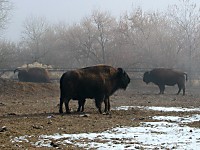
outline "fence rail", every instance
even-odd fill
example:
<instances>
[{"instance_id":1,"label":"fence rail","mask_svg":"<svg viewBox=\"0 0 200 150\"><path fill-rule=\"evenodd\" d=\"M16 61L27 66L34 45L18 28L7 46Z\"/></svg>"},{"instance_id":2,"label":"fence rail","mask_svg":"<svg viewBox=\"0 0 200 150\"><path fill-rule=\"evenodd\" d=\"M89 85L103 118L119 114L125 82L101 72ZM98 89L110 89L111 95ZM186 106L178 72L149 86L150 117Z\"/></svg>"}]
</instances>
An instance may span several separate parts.
<instances>
[{"instance_id":1,"label":"fence rail","mask_svg":"<svg viewBox=\"0 0 200 150\"><path fill-rule=\"evenodd\" d=\"M153 69L154 68L124 68L124 69L129 75L132 80L141 80L142 77L144 72L147 71L149 71ZM17 78L17 74L14 74L14 70L17 68L13 69L12 68L10 69L0 69L0 77L3 77L7 75L5 74L10 74L9 77L5 77L8 78L10 78L16 80ZM61 74L65 72L71 70L76 69L78 68L54 68L52 69L46 69L51 73L56 73ZM198 71L192 72L189 76L190 81L191 79L196 80L200 80L200 70ZM59 80L60 77L56 77L58 78L51 78L51 80Z\"/></svg>"},{"instance_id":2,"label":"fence rail","mask_svg":"<svg viewBox=\"0 0 200 150\"><path fill-rule=\"evenodd\" d=\"M151 70L154 68L123 68L124 70L129 71L139 72L144 71ZM79 68L47 68L48 71L64 71L77 69ZM11 72L15 72L13 71L17 68L12 68L6 69L8 68L2 68L4 69L0 69L0 72L6 71L6 72L10 71Z\"/></svg>"}]
</instances>

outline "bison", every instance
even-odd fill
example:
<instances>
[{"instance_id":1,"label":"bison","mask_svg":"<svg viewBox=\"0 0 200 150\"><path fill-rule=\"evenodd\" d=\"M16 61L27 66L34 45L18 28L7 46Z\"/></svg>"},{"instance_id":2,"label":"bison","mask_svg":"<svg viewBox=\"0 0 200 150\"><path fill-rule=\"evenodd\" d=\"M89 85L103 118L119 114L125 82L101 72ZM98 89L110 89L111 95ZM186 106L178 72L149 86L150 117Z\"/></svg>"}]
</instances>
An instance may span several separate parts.
<instances>
[{"instance_id":1,"label":"bison","mask_svg":"<svg viewBox=\"0 0 200 150\"><path fill-rule=\"evenodd\" d=\"M186 73L171 69L159 68L149 71L144 73L143 80L146 84L150 83L151 82L157 85L158 85L159 89L160 89L160 93L158 94L164 94L165 86L166 85L171 86L175 86L173 85L177 84L179 89L177 95L180 93L181 89L183 90L183 95L185 95L185 79L187 82L187 75Z\"/></svg>"},{"instance_id":2,"label":"bison","mask_svg":"<svg viewBox=\"0 0 200 150\"><path fill-rule=\"evenodd\" d=\"M22 82L30 82L45 83L49 83L50 81L49 74L48 76L48 71L46 69L37 67L33 67L35 68L19 69L15 69L14 72L14 74L17 70L18 72L18 80Z\"/></svg>"},{"instance_id":3,"label":"bison","mask_svg":"<svg viewBox=\"0 0 200 150\"><path fill-rule=\"evenodd\" d=\"M82 106L82 112L84 109L85 98L95 99L95 104L98 109L100 113L102 113L101 109L101 105L104 100L105 106L105 112L108 112L110 109L110 105L109 98L115 91L119 89L123 89L125 90L130 82L130 79L127 73L121 68L114 68L110 66L104 65L96 65L98 66L93 66L79 69L66 72L61 76L60 81L60 105L59 112L63 114L63 103L65 103L66 113L70 113L69 105L69 101L72 99L74 100L78 100L79 106L78 110L79 112Z\"/></svg>"}]
</instances>

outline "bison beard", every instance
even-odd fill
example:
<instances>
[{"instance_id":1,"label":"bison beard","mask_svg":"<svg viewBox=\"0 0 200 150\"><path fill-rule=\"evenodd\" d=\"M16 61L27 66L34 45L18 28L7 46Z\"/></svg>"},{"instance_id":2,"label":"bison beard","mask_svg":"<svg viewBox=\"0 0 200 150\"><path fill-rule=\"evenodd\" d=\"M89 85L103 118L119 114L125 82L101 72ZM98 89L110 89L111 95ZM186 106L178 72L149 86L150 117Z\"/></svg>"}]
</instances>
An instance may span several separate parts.
<instances>
[{"instance_id":1,"label":"bison beard","mask_svg":"<svg viewBox=\"0 0 200 150\"><path fill-rule=\"evenodd\" d=\"M150 83L151 82L157 85L159 85L158 86L160 90L160 94L164 94L165 86L166 85L171 86L175 86L173 85L177 84L179 89L177 94L179 94L182 89L183 91L183 95L185 95L185 79L187 82L187 74L183 72L177 71L172 69L158 68L159 69L154 69L150 71L144 73L143 80L146 84Z\"/></svg>"},{"instance_id":2,"label":"bison beard","mask_svg":"<svg viewBox=\"0 0 200 150\"><path fill-rule=\"evenodd\" d=\"M109 96L111 96L115 91L119 89L123 89L125 90L130 82L130 79L126 72L121 68L116 69L110 66L104 65L98 65L96 66L88 67L76 70L69 71L63 74L60 80L60 105L59 112L63 114L63 103L65 103L66 113L70 113L69 104L70 99L78 100L79 105L78 110L79 111L84 111L84 105L86 98L94 98L95 100L96 107L97 107L100 113L102 113L101 109L101 105L104 100L105 106L105 110L103 110L107 113L110 109L110 105Z\"/></svg>"}]
</instances>

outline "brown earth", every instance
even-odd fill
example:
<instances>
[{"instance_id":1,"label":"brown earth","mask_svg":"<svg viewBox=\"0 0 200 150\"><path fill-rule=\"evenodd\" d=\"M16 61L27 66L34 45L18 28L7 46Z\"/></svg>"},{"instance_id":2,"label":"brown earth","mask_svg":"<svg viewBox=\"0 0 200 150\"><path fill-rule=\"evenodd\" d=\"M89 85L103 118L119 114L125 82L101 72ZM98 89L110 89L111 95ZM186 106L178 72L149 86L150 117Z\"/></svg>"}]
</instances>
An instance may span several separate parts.
<instances>
[{"instance_id":1,"label":"brown earth","mask_svg":"<svg viewBox=\"0 0 200 150\"><path fill-rule=\"evenodd\" d=\"M114 127L121 126L138 126L140 122L151 121L149 116L162 115L179 115L177 116L189 115L193 113L197 114L200 112L169 112L140 110L136 108L127 111L119 110L112 110L110 115L103 115L98 113L93 100L87 100L85 106L85 113L90 115L84 116L76 112L77 106L77 101L70 100L71 114L60 115L58 112L59 102L59 84L53 83L43 84L25 83L14 81L0 79L0 149L35 149L35 147L25 141L19 144L10 142L12 138L25 135L34 135L32 141L36 140L36 137L43 134L66 133L101 132ZM163 95L158 95L158 88L152 84L147 86L143 83L137 83L133 81L126 91L118 91L110 98L111 102L111 107L113 108L121 106L164 106L187 107L200 107L200 95L198 87L187 87L186 96L178 95L174 95L178 91L177 87L166 87L166 93ZM80 149L71 145L65 146L59 145L59 149ZM200 121L189 124L191 126L200 127ZM48 149L44 147L36 149ZM55 148L47 148L51 150Z\"/></svg>"}]
</instances>

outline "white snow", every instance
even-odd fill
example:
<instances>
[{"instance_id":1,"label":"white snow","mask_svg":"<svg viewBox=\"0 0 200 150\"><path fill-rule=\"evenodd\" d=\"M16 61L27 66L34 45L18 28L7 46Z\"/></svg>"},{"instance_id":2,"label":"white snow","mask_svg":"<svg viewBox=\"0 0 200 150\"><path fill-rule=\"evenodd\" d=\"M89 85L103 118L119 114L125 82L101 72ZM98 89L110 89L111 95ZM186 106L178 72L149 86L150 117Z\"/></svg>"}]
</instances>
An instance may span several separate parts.
<instances>
[{"instance_id":1,"label":"white snow","mask_svg":"<svg viewBox=\"0 0 200 150\"><path fill-rule=\"evenodd\" d=\"M192 114L194 115L180 116L156 116L152 117L153 121L157 122L141 122L139 127L130 127L126 126L113 128L109 130L105 131L101 133L91 133L69 134L58 134L58 133L51 135L40 135L37 142L32 142L30 136L24 136L16 137L11 140L13 142L19 143L24 141L29 142L33 145L37 147L51 147L51 142L52 140L58 144L58 145L63 144L61 145L71 144L75 146L81 147L85 149L94 149L105 150L110 149L114 150L129 149L175 149L180 150L184 149L189 150L197 150L200 146L200 128L195 128L187 126L187 122L188 123L200 120L200 114ZM169 107L141 107L137 106L137 108L142 109L156 110L169 111L192 111L196 112L200 108L191 108ZM116 109L125 109L130 108L129 106L125 106Z\"/></svg>"},{"instance_id":2,"label":"white snow","mask_svg":"<svg viewBox=\"0 0 200 150\"><path fill-rule=\"evenodd\" d=\"M30 136L26 135L24 136L16 137L12 140L11 141L12 143L16 142L20 142L18 143L25 141L25 142L29 142L28 138L32 137Z\"/></svg>"},{"instance_id":3,"label":"white snow","mask_svg":"<svg viewBox=\"0 0 200 150\"><path fill-rule=\"evenodd\" d=\"M196 115L188 116L181 117L177 116L156 116L152 117L152 119L157 120L174 122L181 123L190 123L196 121L200 121L200 115L198 114L194 114Z\"/></svg>"},{"instance_id":4,"label":"white snow","mask_svg":"<svg viewBox=\"0 0 200 150\"><path fill-rule=\"evenodd\" d=\"M200 111L200 108L191 108L175 107L162 107L150 106L152 107L144 106L119 106L121 107L116 107L115 110L123 110L136 109L134 108L141 109L150 110L157 111L170 112L174 111L175 112L187 112L196 111Z\"/></svg>"},{"instance_id":5,"label":"white snow","mask_svg":"<svg viewBox=\"0 0 200 150\"><path fill-rule=\"evenodd\" d=\"M50 141L55 140L61 144L71 144L88 149L94 148L102 150L111 149L135 149L139 148L150 149L154 149L158 148L163 149L197 149L200 145L200 129L193 128L185 126L183 128L176 123L162 122L142 122L139 127L119 127L111 129L101 133L91 133L69 134L63 134L45 135L41 135L38 140L34 145L39 147L46 146L50 147Z\"/></svg>"},{"instance_id":6,"label":"white snow","mask_svg":"<svg viewBox=\"0 0 200 150\"><path fill-rule=\"evenodd\" d=\"M169 112L173 112L171 111L178 112L187 112L196 111L200 111L200 108L189 108L175 107L157 107L151 106L153 107L145 107L145 109L150 110L158 111Z\"/></svg>"}]
</instances>

